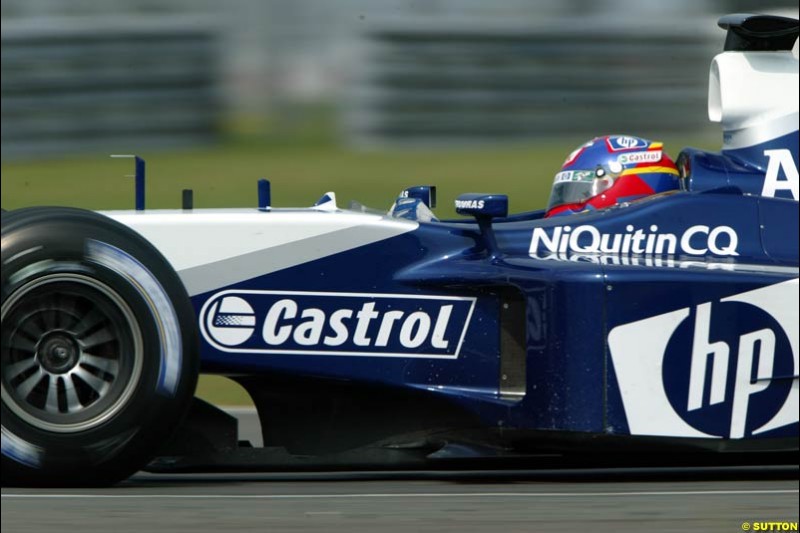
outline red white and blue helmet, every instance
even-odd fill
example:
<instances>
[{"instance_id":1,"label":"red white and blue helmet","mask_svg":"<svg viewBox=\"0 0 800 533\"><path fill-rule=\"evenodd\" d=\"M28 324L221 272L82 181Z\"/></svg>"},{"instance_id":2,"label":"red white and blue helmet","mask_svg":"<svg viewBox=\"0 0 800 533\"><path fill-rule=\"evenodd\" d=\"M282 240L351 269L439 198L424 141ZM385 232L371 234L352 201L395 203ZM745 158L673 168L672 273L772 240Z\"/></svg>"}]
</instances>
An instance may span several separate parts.
<instances>
[{"instance_id":1,"label":"red white and blue helmet","mask_svg":"<svg viewBox=\"0 0 800 533\"><path fill-rule=\"evenodd\" d=\"M568 156L560 172L556 174L546 213L547 217L571 214L605 208L619 203L632 201L663 192L679 189L679 173L675 164L663 150L663 143L626 135L612 135L595 138L579 147Z\"/></svg>"}]
</instances>

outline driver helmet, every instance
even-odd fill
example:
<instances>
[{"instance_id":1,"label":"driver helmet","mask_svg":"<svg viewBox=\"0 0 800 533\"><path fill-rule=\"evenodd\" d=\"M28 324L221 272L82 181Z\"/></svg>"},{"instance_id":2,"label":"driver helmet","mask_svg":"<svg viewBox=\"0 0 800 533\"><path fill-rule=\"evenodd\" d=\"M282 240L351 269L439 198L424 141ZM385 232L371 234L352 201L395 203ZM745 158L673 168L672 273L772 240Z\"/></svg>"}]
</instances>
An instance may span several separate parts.
<instances>
[{"instance_id":1,"label":"driver helmet","mask_svg":"<svg viewBox=\"0 0 800 533\"><path fill-rule=\"evenodd\" d=\"M569 155L555 178L545 217L566 215L606 208L619 203L632 201L656 194L679 189L679 173L675 164L663 150L663 143L626 135L612 135L595 138L579 147Z\"/></svg>"}]
</instances>

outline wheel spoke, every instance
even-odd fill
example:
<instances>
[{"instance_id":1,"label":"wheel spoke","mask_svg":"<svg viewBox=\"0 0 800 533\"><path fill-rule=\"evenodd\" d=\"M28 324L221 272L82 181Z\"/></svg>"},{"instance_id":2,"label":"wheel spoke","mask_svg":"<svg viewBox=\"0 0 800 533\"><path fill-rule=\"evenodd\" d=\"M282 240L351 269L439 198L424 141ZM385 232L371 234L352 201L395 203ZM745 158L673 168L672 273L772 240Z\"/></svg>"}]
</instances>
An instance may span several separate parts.
<instances>
[{"instance_id":1,"label":"wheel spoke","mask_svg":"<svg viewBox=\"0 0 800 533\"><path fill-rule=\"evenodd\" d=\"M118 361L111 359L100 357L84 352L80 356L81 363L88 365L116 377L118 371L119 365Z\"/></svg>"},{"instance_id":2,"label":"wheel spoke","mask_svg":"<svg viewBox=\"0 0 800 533\"><path fill-rule=\"evenodd\" d=\"M56 307L53 307L42 310L41 315L44 326L44 331L51 331L57 327L57 319L58 311Z\"/></svg>"},{"instance_id":3,"label":"wheel spoke","mask_svg":"<svg viewBox=\"0 0 800 533\"><path fill-rule=\"evenodd\" d=\"M106 381L96 376L80 366L76 366L70 373L73 378L78 377L99 395L101 395L110 384Z\"/></svg>"},{"instance_id":4,"label":"wheel spoke","mask_svg":"<svg viewBox=\"0 0 800 533\"><path fill-rule=\"evenodd\" d=\"M7 366L4 371L8 377L8 381L10 382L33 367L39 365L34 357L31 357Z\"/></svg>"},{"instance_id":5,"label":"wheel spoke","mask_svg":"<svg viewBox=\"0 0 800 533\"><path fill-rule=\"evenodd\" d=\"M20 397L27 399L31 392L41 381L45 375L40 368L36 372L22 382L17 388L17 392Z\"/></svg>"},{"instance_id":6,"label":"wheel spoke","mask_svg":"<svg viewBox=\"0 0 800 533\"><path fill-rule=\"evenodd\" d=\"M61 329L68 330L80 319L76 314L76 302L74 298L69 297L60 299L59 313L57 323L57 327Z\"/></svg>"},{"instance_id":7,"label":"wheel spoke","mask_svg":"<svg viewBox=\"0 0 800 533\"><path fill-rule=\"evenodd\" d=\"M64 380L65 392L67 407L67 412L74 413L82 409L83 407L78 397L72 375L70 376Z\"/></svg>"},{"instance_id":8,"label":"wheel spoke","mask_svg":"<svg viewBox=\"0 0 800 533\"><path fill-rule=\"evenodd\" d=\"M34 342L21 335L13 335L9 344L9 347L22 351L30 353L35 353L36 349L36 346Z\"/></svg>"},{"instance_id":9,"label":"wheel spoke","mask_svg":"<svg viewBox=\"0 0 800 533\"><path fill-rule=\"evenodd\" d=\"M115 339L116 338L114 334L109 328L104 328L84 339L82 339L81 343L84 349L89 349L96 346L106 343Z\"/></svg>"},{"instance_id":10,"label":"wheel spoke","mask_svg":"<svg viewBox=\"0 0 800 533\"><path fill-rule=\"evenodd\" d=\"M95 308L91 308L85 315L80 318L76 327L77 328L73 333L80 339L99 324L106 320L106 317Z\"/></svg>"},{"instance_id":11,"label":"wheel spoke","mask_svg":"<svg viewBox=\"0 0 800 533\"><path fill-rule=\"evenodd\" d=\"M59 413L58 388L58 382L60 378L50 375L49 380L47 395L45 406L45 411L52 413Z\"/></svg>"},{"instance_id":12,"label":"wheel spoke","mask_svg":"<svg viewBox=\"0 0 800 533\"><path fill-rule=\"evenodd\" d=\"M44 331L36 322L36 321L29 318L19 324L18 331L21 331L31 339L35 340L39 339L43 335Z\"/></svg>"}]
</instances>

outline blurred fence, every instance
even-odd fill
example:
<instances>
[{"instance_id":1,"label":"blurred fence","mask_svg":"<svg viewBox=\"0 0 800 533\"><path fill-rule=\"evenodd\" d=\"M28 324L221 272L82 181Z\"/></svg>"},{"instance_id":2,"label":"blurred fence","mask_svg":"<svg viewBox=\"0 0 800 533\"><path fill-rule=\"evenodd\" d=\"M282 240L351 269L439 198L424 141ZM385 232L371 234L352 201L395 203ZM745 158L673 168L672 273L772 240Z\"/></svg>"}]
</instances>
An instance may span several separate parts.
<instances>
[{"instance_id":1,"label":"blurred fence","mask_svg":"<svg viewBox=\"0 0 800 533\"><path fill-rule=\"evenodd\" d=\"M33 24L4 22L2 28L2 73L0 77L2 117L2 158L97 150L122 151L207 142L214 138L220 116L218 86L216 36L209 27L187 19L142 17L121 19L92 17L64 19L36 18Z\"/></svg>"},{"instance_id":2,"label":"blurred fence","mask_svg":"<svg viewBox=\"0 0 800 533\"><path fill-rule=\"evenodd\" d=\"M674 24L643 24L632 20L624 29L613 23L591 25L590 21L565 20L530 29L436 26L425 22L376 28L364 33L357 74L353 79L346 108L346 130L349 138L361 144L482 142L570 134L594 134L622 132L656 135L672 132L711 131L706 114L708 66L713 55L720 51L724 34L716 28L714 18L682 24L673 16Z\"/></svg>"},{"instance_id":3,"label":"blurred fence","mask_svg":"<svg viewBox=\"0 0 800 533\"><path fill-rule=\"evenodd\" d=\"M296 124L322 124L333 108L343 142L363 146L492 143L560 135L585 136L615 131L651 136L717 133L706 119L708 64L721 48L725 34L714 24L721 14L737 11L769 11L777 6L797 15L797 0L714 0L410 0L69 0L3 0L0 6L2 21L2 158L98 151L117 151L202 143L213 140L221 122L238 133L285 133Z\"/></svg>"}]
</instances>

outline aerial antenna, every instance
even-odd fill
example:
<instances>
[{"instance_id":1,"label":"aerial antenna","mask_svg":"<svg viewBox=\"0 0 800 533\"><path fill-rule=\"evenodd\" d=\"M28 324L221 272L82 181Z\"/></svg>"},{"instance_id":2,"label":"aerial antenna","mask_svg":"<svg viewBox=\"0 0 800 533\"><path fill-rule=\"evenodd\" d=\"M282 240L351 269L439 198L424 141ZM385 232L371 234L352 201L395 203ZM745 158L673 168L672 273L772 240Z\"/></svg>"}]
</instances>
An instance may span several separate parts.
<instances>
[{"instance_id":1,"label":"aerial antenna","mask_svg":"<svg viewBox=\"0 0 800 533\"><path fill-rule=\"evenodd\" d=\"M110 156L111 158L118 159L134 159L135 163L135 171L134 175L127 175L124 177L134 177L135 181L135 209L142 212L145 208L145 183L146 167L145 160L136 155L128 154L123 155L115 154Z\"/></svg>"}]
</instances>

